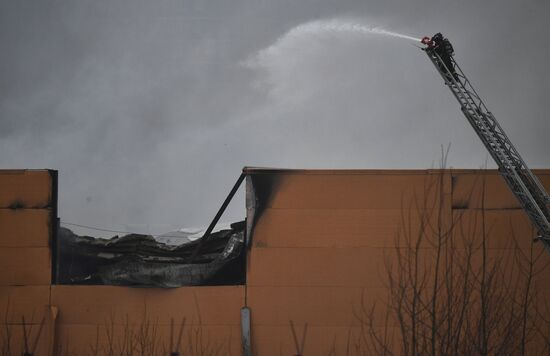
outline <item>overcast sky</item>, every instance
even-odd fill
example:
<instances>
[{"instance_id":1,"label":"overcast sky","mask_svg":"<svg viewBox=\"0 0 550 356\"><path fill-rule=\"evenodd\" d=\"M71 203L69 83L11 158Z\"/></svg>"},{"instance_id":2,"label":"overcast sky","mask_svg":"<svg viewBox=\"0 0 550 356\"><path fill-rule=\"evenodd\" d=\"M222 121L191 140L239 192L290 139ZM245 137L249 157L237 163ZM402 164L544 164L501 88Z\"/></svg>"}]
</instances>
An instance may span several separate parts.
<instances>
[{"instance_id":1,"label":"overcast sky","mask_svg":"<svg viewBox=\"0 0 550 356\"><path fill-rule=\"evenodd\" d=\"M52 0L48 1L0 0L0 168L49 168L59 170L59 214L64 221L109 228L159 232L175 227L207 225L244 166L262 166L296 168L431 168L438 159L441 145L452 144L448 165L458 168L480 168L488 155L425 55L406 40L344 33L311 34L297 37L285 35L295 27L309 21L339 19L385 28L419 37L441 31L453 42L457 60L531 168L550 167L549 73L550 51L550 1L450 0L445 1L291 0ZM244 218L244 195L240 194L223 220L230 221Z\"/></svg>"}]
</instances>

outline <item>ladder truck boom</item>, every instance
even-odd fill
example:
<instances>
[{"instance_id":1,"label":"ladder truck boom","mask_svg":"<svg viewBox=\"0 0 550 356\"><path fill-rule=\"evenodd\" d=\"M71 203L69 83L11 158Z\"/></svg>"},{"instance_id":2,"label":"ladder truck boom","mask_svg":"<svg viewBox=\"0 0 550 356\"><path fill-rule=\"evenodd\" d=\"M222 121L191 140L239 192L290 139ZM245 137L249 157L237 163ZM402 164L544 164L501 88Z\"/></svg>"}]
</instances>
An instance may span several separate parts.
<instances>
[{"instance_id":1,"label":"ladder truck boom","mask_svg":"<svg viewBox=\"0 0 550 356\"><path fill-rule=\"evenodd\" d=\"M528 167L494 116L488 109L467 78L462 70L453 57L454 51L449 41L439 33L430 38L425 36L421 42L426 46L422 49L426 54L444 80L445 84L451 91L460 104L461 110L498 166L500 173L510 189L516 197L538 231L537 240L541 241L549 253L550 251L550 197L539 180Z\"/></svg>"}]
</instances>

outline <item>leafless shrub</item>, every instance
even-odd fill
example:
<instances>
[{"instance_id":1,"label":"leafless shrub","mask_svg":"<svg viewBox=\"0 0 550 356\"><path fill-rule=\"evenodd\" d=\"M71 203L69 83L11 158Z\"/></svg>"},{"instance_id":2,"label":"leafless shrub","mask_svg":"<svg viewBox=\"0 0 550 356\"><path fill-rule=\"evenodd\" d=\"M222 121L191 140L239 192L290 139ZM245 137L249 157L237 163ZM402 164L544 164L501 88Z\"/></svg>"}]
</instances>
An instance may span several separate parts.
<instances>
[{"instance_id":1,"label":"leafless shrub","mask_svg":"<svg viewBox=\"0 0 550 356\"><path fill-rule=\"evenodd\" d=\"M403 209L402 229L396 238L395 247L387 257L385 266L388 295L387 303L362 303L357 313L362 335L354 341L358 346L356 354L397 355L527 355L548 354L550 350L548 310L543 312L537 299L538 291L534 285L534 279L544 268L537 268L544 252L532 246L529 252L519 247L517 240L531 238L527 236L517 236L514 227L510 225L514 246L504 249L489 249L487 239L489 229L487 225L485 203L485 181L481 182L481 208L467 221L463 221L463 214L453 221L444 221L444 175L449 173L443 172L427 182L421 197L417 197ZM420 227L412 227L413 214L418 214ZM380 318L381 311L385 311L385 321Z\"/></svg>"},{"instance_id":2,"label":"leafless shrub","mask_svg":"<svg viewBox=\"0 0 550 356\"><path fill-rule=\"evenodd\" d=\"M35 314L33 309L30 321L26 320L24 316L22 315L19 323L10 321L10 316L13 316L11 310L11 299L8 295L5 311L4 319L2 323L0 334L1 335L0 342L0 355L4 356L19 355L30 356L35 355L38 345L38 343L41 338L45 322L45 317L42 317L39 324L35 324ZM16 328L20 328L21 332L22 340L17 340L15 336L16 332Z\"/></svg>"},{"instance_id":3,"label":"leafless shrub","mask_svg":"<svg viewBox=\"0 0 550 356\"><path fill-rule=\"evenodd\" d=\"M145 307L139 324L132 324L128 315L119 320L114 314L110 315L103 325L97 325L94 337L88 344L79 342L77 345L68 338L58 341L54 347L54 354L60 356L157 356L161 355L172 356L207 356L230 355L230 341L213 340L204 329L199 311L198 324L188 326L186 317L181 318L178 328L174 328L174 318L171 319L169 339L160 333L158 319L152 319L148 315ZM8 301L4 319L2 323L0 351L0 356L25 355L36 355L38 342L42 336L45 322L44 317L39 324L35 324L32 317L30 322L26 322L23 316L20 323L11 323L8 317L10 305ZM22 330L22 340L16 340L14 333L16 327ZM187 331L187 337L183 337Z\"/></svg>"},{"instance_id":4,"label":"leafless shrub","mask_svg":"<svg viewBox=\"0 0 550 356\"><path fill-rule=\"evenodd\" d=\"M294 343L295 349L295 356L301 356L304 354L305 344L306 341L308 324L306 322L304 325L302 333L302 336L299 341L295 326L293 321L289 319L289 323Z\"/></svg>"}]
</instances>

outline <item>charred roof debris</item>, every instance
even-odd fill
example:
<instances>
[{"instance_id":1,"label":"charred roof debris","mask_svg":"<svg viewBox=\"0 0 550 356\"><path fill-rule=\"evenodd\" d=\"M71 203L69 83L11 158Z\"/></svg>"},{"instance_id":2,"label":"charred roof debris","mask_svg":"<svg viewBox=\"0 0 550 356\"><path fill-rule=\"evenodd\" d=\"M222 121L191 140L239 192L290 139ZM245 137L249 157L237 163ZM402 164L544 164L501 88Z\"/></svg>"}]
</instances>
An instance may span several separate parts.
<instances>
[{"instance_id":1,"label":"charred roof debris","mask_svg":"<svg viewBox=\"0 0 550 356\"><path fill-rule=\"evenodd\" d=\"M221 217L240 186L247 176L242 172L214 217L202 235L193 239L182 231L160 236L156 238L150 235L132 234L104 239L77 235L67 228L58 227L54 254L55 264L54 279L57 284L67 284L118 285L144 287L174 288L185 286L210 285L234 285L245 284L246 274L246 220L234 223L218 231L214 231ZM174 239L178 242L176 246L171 243Z\"/></svg>"},{"instance_id":2,"label":"charred roof debris","mask_svg":"<svg viewBox=\"0 0 550 356\"><path fill-rule=\"evenodd\" d=\"M245 276L245 257L244 250L245 221L231 224L230 228L214 232L195 240L185 239L178 245L172 245L159 241L150 235L132 234L105 239L76 235L68 228L58 228L58 247L57 284L123 285L131 286L170 288L197 285L224 285L243 284Z\"/></svg>"}]
</instances>

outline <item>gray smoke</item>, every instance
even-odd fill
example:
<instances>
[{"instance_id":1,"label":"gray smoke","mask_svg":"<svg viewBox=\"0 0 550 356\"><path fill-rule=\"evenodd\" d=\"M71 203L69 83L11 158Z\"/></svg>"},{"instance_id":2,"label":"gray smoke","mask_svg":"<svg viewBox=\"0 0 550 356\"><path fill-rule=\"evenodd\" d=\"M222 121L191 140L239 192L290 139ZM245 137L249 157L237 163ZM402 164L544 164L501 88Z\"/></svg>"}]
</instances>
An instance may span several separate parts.
<instances>
[{"instance_id":1,"label":"gray smoke","mask_svg":"<svg viewBox=\"0 0 550 356\"><path fill-rule=\"evenodd\" d=\"M550 5L542 1L410 1L367 2L358 0L274 1L251 0L229 1L175 1L88 0L75 2L56 0L37 2L6 0L0 4L0 168L51 168L60 170L60 213L62 220L115 229L170 231L175 227L207 225L244 165L302 168L428 168L437 160L440 145L452 142L450 166L475 168L484 164L487 154L424 54L409 43L384 36L365 37L342 32L302 38L285 38L286 33L299 25L321 19L354 17L362 24L420 36L442 31L454 44L457 59L531 167L550 166L548 135L550 124L546 117L549 74L543 69L550 59L547 18ZM223 221L236 221L244 216L244 198L241 192ZM277 45L278 51L269 53L262 50Z\"/></svg>"}]
</instances>

